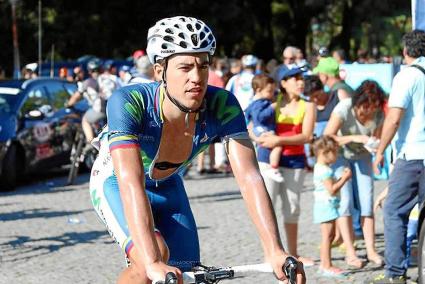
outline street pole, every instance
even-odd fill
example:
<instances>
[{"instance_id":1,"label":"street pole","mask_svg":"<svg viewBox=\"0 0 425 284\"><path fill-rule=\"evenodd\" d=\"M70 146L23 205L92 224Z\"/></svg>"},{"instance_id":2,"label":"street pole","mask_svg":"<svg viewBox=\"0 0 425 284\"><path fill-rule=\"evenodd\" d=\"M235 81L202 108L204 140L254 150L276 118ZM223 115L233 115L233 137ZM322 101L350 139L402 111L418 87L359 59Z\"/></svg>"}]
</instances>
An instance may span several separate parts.
<instances>
[{"instance_id":1,"label":"street pole","mask_svg":"<svg viewBox=\"0 0 425 284\"><path fill-rule=\"evenodd\" d=\"M18 36L16 20L16 4L18 0L9 0L11 4L12 20L12 26L13 44L14 64L14 68L13 77L18 79L21 77L20 68L19 48L18 43Z\"/></svg>"},{"instance_id":2,"label":"street pole","mask_svg":"<svg viewBox=\"0 0 425 284\"><path fill-rule=\"evenodd\" d=\"M38 45L38 76L40 76L41 78L42 72L42 4L41 0L39 0L38 3Z\"/></svg>"},{"instance_id":3,"label":"street pole","mask_svg":"<svg viewBox=\"0 0 425 284\"><path fill-rule=\"evenodd\" d=\"M50 74L50 78L53 78L54 76L54 51L55 53L54 48L54 44L52 44L51 53L51 59Z\"/></svg>"}]
</instances>

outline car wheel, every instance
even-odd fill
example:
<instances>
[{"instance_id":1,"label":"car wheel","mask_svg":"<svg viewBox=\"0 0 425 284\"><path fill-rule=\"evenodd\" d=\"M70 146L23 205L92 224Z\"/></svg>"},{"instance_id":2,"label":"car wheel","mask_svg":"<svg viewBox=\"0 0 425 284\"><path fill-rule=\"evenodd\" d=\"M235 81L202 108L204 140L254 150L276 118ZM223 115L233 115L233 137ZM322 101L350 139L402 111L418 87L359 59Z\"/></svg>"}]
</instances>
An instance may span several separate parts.
<instances>
[{"instance_id":1,"label":"car wheel","mask_svg":"<svg viewBox=\"0 0 425 284\"><path fill-rule=\"evenodd\" d=\"M417 283L424 283L425 277L425 229L425 223L422 223L420 230L419 237L418 242L419 240L418 250L419 248L418 255L418 270L419 282Z\"/></svg>"},{"instance_id":2,"label":"car wheel","mask_svg":"<svg viewBox=\"0 0 425 284\"><path fill-rule=\"evenodd\" d=\"M15 145L11 145L7 152L3 161L3 171L0 180L0 191L5 191L14 190L16 186L17 176L17 149Z\"/></svg>"}]
</instances>

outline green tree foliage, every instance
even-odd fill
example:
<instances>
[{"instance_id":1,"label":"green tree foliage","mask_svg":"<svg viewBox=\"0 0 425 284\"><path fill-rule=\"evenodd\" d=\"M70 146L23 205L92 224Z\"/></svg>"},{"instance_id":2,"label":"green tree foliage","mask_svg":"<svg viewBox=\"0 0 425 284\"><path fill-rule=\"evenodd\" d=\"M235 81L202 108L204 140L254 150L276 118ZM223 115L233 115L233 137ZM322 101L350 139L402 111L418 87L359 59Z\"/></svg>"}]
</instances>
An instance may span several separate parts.
<instances>
[{"instance_id":1,"label":"green tree foliage","mask_svg":"<svg viewBox=\"0 0 425 284\"><path fill-rule=\"evenodd\" d=\"M75 59L85 54L91 54L105 58L127 58L133 50L146 47L146 37L148 28L158 19L169 16L184 15L199 17L210 25L218 40L218 54L238 57L245 53L253 53L264 59L279 58L285 45L295 45L311 54L318 46L339 47L349 52L361 47L370 50L374 48L384 54L398 54L401 35L410 28L410 1L400 0L258 0L227 0L207 1L197 0L173 1L163 0L149 1L141 0L137 1L123 0L118 1L98 0L83 1L49 0L42 0L43 46L43 60L49 60L51 47L55 45L55 59L60 60ZM19 42L22 64L37 61L38 49L37 41L38 31L38 0L19 0L17 7ZM13 63L11 12L9 0L0 0L0 63L10 77Z\"/></svg>"}]
</instances>

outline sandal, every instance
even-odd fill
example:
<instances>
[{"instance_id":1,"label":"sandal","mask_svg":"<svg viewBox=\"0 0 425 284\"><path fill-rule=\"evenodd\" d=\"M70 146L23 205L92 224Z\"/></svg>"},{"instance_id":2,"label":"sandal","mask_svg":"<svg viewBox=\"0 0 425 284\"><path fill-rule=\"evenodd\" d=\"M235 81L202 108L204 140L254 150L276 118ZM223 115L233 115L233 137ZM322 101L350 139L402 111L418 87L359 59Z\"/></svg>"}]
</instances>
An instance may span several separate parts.
<instances>
[{"instance_id":1,"label":"sandal","mask_svg":"<svg viewBox=\"0 0 425 284\"><path fill-rule=\"evenodd\" d=\"M337 278L342 279L347 277L347 272L337 267L331 267L326 269L321 267L320 266L317 272L320 276L332 278Z\"/></svg>"},{"instance_id":2,"label":"sandal","mask_svg":"<svg viewBox=\"0 0 425 284\"><path fill-rule=\"evenodd\" d=\"M206 172L206 173L211 174L219 174L222 172L220 171L219 170L215 168L210 168L212 169L208 169Z\"/></svg>"},{"instance_id":3,"label":"sandal","mask_svg":"<svg viewBox=\"0 0 425 284\"><path fill-rule=\"evenodd\" d=\"M379 254L375 254L373 257L369 257L368 255L367 260L370 262L372 262L378 266L382 266L384 263L383 259L382 258Z\"/></svg>"},{"instance_id":4,"label":"sandal","mask_svg":"<svg viewBox=\"0 0 425 284\"><path fill-rule=\"evenodd\" d=\"M356 256L351 256L353 257L346 257L345 260L347 264L347 265L360 269L364 267L365 266L365 262L361 259Z\"/></svg>"}]
</instances>

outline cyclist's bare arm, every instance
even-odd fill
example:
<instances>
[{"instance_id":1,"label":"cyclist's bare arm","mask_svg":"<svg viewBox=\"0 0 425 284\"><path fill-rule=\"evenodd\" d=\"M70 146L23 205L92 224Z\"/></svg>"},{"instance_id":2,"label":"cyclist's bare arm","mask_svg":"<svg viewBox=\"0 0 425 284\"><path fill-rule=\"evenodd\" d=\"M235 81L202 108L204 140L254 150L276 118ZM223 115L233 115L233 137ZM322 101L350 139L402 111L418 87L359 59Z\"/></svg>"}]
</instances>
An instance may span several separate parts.
<instances>
[{"instance_id":1,"label":"cyclist's bare arm","mask_svg":"<svg viewBox=\"0 0 425 284\"><path fill-rule=\"evenodd\" d=\"M282 271L282 267L287 255L284 251L280 239L276 219L269 196L266 190L263 180L259 171L254 150L251 141L244 139L236 140L230 139L227 146L228 150L229 160L235 177L247 206L250 215L258 231L264 250L267 262L271 263L278 279L284 279L284 275Z\"/></svg>"},{"instance_id":2,"label":"cyclist's bare arm","mask_svg":"<svg viewBox=\"0 0 425 284\"><path fill-rule=\"evenodd\" d=\"M67 103L67 106L72 106L76 103L82 98L82 94L78 91L76 91L70 98Z\"/></svg>"},{"instance_id":3,"label":"cyclist's bare arm","mask_svg":"<svg viewBox=\"0 0 425 284\"><path fill-rule=\"evenodd\" d=\"M126 148L122 149L116 149L111 152L114 168L119 183L120 193L125 215L134 245L131 256L137 267L143 271L146 271L147 275L151 280L156 279L164 279L166 272L173 272L180 276L178 269L167 266L163 262L154 232L154 225L152 213L150 205L145 189L144 182L145 178L139 148Z\"/></svg>"}]
</instances>

